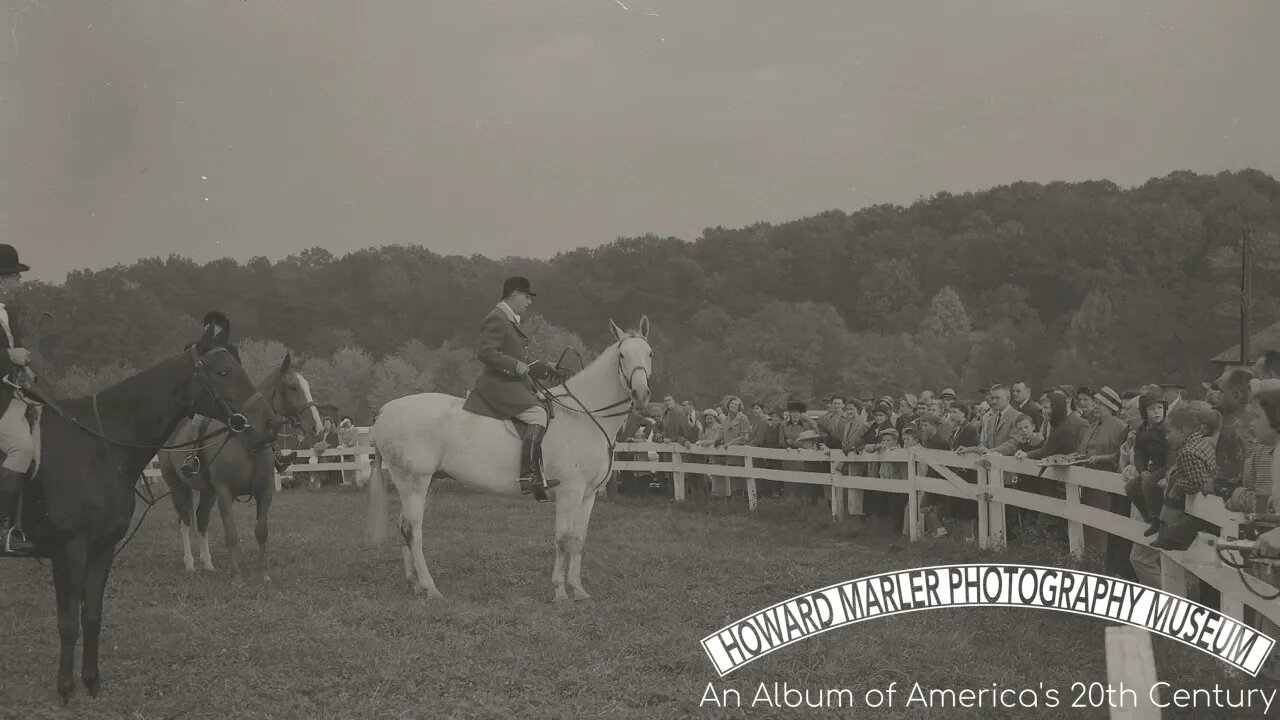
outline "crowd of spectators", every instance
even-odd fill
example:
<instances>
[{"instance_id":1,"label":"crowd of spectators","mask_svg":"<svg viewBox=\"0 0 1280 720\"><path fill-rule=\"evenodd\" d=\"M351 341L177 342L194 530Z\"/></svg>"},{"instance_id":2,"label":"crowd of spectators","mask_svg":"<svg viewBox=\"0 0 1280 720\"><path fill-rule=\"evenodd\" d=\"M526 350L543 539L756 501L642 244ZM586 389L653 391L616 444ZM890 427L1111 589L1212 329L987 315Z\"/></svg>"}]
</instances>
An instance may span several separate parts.
<instances>
[{"instance_id":1,"label":"crowd of spectators","mask_svg":"<svg viewBox=\"0 0 1280 720\"><path fill-rule=\"evenodd\" d=\"M1102 553L1111 572L1160 586L1159 549L1184 549L1199 531L1214 529L1186 513L1186 498L1199 494L1220 496L1230 511L1275 512L1270 498L1280 496L1280 484L1272 480L1271 468L1280 426L1280 353L1270 351L1251 368L1233 366L1191 399L1185 387L1176 383L1150 384L1121 391L1112 388L1059 385L1043 389L1037 396L1025 380L981 389L975 402L963 399L952 389L878 397L829 396L818 413L796 400L768 410L758 403L747 408L738 396L726 396L718 406L698 411L692 403L665 396L661 410L628 422L622 437L709 447L744 445L767 448L838 449L853 456L883 449L914 446L972 454L995 454L1114 472L1123 496L1085 488L1083 503L1128 517L1134 508L1147 524L1147 544L1132 544L1091 528L1086 531L1086 545ZM905 495L866 491L863 511L868 519L891 522L902 531ZM923 500L923 507L938 514L926 527L931 534L945 534L947 521L973 512L973 503L937 499ZM889 478L901 464L845 462L844 473ZM1017 476L1018 490L1061 495L1062 485L1031 476ZM727 479L710 476L710 494L730 494ZM760 482L761 494L781 492L780 483ZM1033 515L1010 510L1018 522ZM768 466L787 468L786 460Z\"/></svg>"}]
</instances>

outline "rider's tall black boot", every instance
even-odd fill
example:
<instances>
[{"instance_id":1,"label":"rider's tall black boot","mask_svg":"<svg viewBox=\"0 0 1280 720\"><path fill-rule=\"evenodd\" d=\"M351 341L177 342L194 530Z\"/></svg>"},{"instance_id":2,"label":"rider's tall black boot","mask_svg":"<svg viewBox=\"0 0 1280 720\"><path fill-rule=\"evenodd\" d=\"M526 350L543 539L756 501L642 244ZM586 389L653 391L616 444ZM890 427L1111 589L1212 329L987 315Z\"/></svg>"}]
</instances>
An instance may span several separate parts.
<instances>
[{"instance_id":1,"label":"rider's tall black boot","mask_svg":"<svg viewBox=\"0 0 1280 720\"><path fill-rule=\"evenodd\" d=\"M541 464L541 443L547 429L539 425L529 424L524 427L522 435L520 484L522 494L530 494L539 489L545 490L560 484L558 480L546 480L543 476Z\"/></svg>"},{"instance_id":2,"label":"rider's tall black boot","mask_svg":"<svg viewBox=\"0 0 1280 720\"><path fill-rule=\"evenodd\" d=\"M0 550L7 552L28 552L34 548L28 543L20 530L15 529L16 514L19 497L26 473L0 467Z\"/></svg>"}]
</instances>

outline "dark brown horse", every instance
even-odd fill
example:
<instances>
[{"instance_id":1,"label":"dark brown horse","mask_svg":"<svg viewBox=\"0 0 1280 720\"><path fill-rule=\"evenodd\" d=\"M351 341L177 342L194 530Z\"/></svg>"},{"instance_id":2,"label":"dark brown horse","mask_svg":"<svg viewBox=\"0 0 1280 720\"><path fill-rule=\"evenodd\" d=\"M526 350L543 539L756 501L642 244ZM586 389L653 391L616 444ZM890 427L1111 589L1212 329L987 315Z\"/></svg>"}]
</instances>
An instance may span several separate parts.
<instances>
[{"instance_id":1,"label":"dark brown horse","mask_svg":"<svg viewBox=\"0 0 1280 720\"><path fill-rule=\"evenodd\" d=\"M194 540L197 544L204 569L214 571L207 536L211 510L216 499L224 531L233 583L242 582L238 532L232 513L233 499L249 495L255 499L257 518L255 533L259 549L258 562L264 582L270 580L267 569L268 514L275 491L273 454L237 436L225 445L218 440L197 443L198 474L192 478L185 477L180 470L189 450L163 450L159 455L160 470L169 489L179 521L186 570L194 573L195 565L191 547ZM293 423L300 424L313 438L318 435L321 425L320 415L306 380L287 353L280 366L259 383L258 392L267 399L272 408ZM221 422L211 421L203 429L200 423L184 421L170 439L169 445L189 444L200 435L225 427Z\"/></svg>"},{"instance_id":2,"label":"dark brown horse","mask_svg":"<svg viewBox=\"0 0 1280 720\"><path fill-rule=\"evenodd\" d=\"M100 690L99 639L102 624L104 591L119 543L129 530L135 507L138 480L164 441L182 419L196 412L231 422L238 432L269 443L280 421L225 347L215 344L209 332L187 350L90 397L46 406L41 414L39 466L24 493L22 517L24 531L36 549L35 556L51 558L61 645L57 689L66 704L74 691L74 651L83 623L84 641L81 677L90 694L96 697Z\"/></svg>"}]
</instances>

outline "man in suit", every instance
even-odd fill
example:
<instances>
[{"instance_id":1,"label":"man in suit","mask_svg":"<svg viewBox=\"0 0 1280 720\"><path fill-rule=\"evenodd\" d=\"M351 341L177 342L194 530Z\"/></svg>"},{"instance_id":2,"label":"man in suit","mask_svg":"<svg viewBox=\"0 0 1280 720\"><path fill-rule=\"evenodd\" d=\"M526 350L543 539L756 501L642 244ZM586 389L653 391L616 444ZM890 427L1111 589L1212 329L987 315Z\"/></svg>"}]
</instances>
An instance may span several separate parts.
<instances>
[{"instance_id":1,"label":"man in suit","mask_svg":"<svg viewBox=\"0 0 1280 720\"><path fill-rule=\"evenodd\" d=\"M1025 380L1019 380L1012 385L1012 405L1019 413L1029 416L1033 422L1033 427L1039 430L1044 423L1041 409L1038 404L1032 397L1029 385Z\"/></svg>"},{"instance_id":2,"label":"man in suit","mask_svg":"<svg viewBox=\"0 0 1280 720\"><path fill-rule=\"evenodd\" d=\"M35 457L35 450L27 413L28 405L13 390L21 384L19 376L30 360L29 352L21 346L21 335L18 329L16 308L5 306L21 284L21 274L31 268L19 261L16 249L9 244L0 244L0 324L3 328L0 338L0 408L0 451L6 455L0 469L0 547L7 552L22 552L31 550L32 546L18 533L13 533L18 501L27 474Z\"/></svg>"},{"instance_id":3,"label":"man in suit","mask_svg":"<svg viewBox=\"0 0 1280 720\"><path fill-rule=\"evenodd\" d=\"M1003 385L995 385L988 391L988 402L990 410L983 421L980 443L982 447L990 449L1003 444L1011 438L1018 418L1022 415L1010 405L1010 391L1008 387Z\"/></svg>"},{"instance_id":4,"label":"man in suit","mask_svg":"<svg viewBox=\"0 0 1280 720\"><path fill-rule=\"evenodd\" d=\"M504 281L501 300L484 318L479 334L478 358L484 367L464 405L465 410L501 420L514 419L524 423L522 430L521 467L519 482L522 493L529 494L540 488L545 490L559 484L559 480L543 478L541 464L541 444L547 428L548 414L533 390L532 379L563 381L562 376L547 361L528 359L528 336L521 325L521 316L532 303L535 295L525 277L510 277Z\"/></svg>"}]
</instances>

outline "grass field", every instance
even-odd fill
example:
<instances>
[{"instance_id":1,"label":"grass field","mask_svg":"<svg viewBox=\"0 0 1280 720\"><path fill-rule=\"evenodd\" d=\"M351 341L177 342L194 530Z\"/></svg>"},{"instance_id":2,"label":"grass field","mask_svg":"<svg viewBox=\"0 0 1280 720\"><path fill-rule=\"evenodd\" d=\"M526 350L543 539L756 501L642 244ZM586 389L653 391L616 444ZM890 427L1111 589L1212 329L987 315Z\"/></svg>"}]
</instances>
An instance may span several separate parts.
<instances>
[{"instance_id":1,"label":"grass field","mask_svg":"<svg viewBox=\"0 0 1280 720\"><path fill-rule=\"evenodd\" d=\"M981 558L974 547L945 539L906 544L901 539L833 524L814 506L771 504L752 517L739 506L611 498L596 505L582 574L593 601L561 608L549 604L553 505L436 491L428 513L426 554L446 603L431 605L409 593L393 540L374 548L363 543L364 497L342 491L282 493L273 509L273 582L232 588L226 576L219 521L210 529L217 572L188 575L182 568L176 522L167 503L152 512L141 532L117 562L108 599L103 644L103 697L92 701L81 688L66 711L53 690L58 646L49 570L26 560L0 563L1 620L0 715L24 718L98 717L123 718L628 718L836 716L835 711L746 709L730 712L698 708L707 682L739 690L747 704L761 681L811 688L867 688L916 682L937 688L1058 687L1063 705L1070 705L1072 682L1106 682L1102 622L1044 610L935 610L858 624L785 648L719 680L703 653L698 640L725 623L806 590L882 571ZM1211 657L1157 638L1156 653L1161 677L1204 688L1218 681L1237 688L1246 680L1225 678ZM859 710L839 716L885 717L1108 717L1105 710ZM1061 561L1050 549L999 554L990 559ZM253 547L250 505L236 505L242 536ZM1229 713L1166 711L1165 717L1244 717Z\"/></svg>"}]
</instances>

